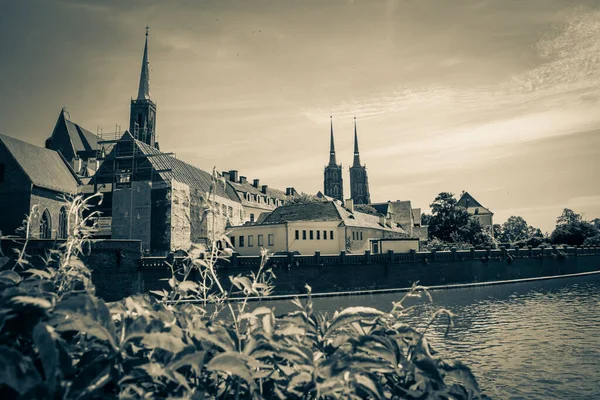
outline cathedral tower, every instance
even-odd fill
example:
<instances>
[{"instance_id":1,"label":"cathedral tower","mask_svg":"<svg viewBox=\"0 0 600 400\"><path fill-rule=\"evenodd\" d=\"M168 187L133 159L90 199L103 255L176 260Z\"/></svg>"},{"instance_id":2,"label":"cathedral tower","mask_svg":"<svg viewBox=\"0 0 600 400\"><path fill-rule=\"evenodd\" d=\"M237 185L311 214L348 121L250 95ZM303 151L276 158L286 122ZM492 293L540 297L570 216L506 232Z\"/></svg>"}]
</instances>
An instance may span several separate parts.
<instances>
[{"instance_id":1,"label":"cathedral tower","mask_svg":"<svg viewBox=\"0 0 600 400\"><path fill-rule=\"evenodd\" d=\"M324 170L324 195L343 201L343 181L342 172L343 174L342 165L337 164L336 160L333 131L332 118L330 116L330 154L329 163Z\"/></svg>"},{"instance_id":2,"label":"cathedral tower","mask_svg":"<svg viewBox=\"0 0 600 400\"><path fill-rule=\"evenodd\" d=\"M156 104L150 98L148 48L148 27L146 27L146 37L139 86L137 99L131 100L130 119L130 124L129 131L135 138L153 147L157 147L155 127L156 123Z\"/></svg>"},{"instance_id":3,"label":"cathedral tower","mask_svg":"<svg viewBox=\"0 0 600 400\"><path fill-rule=\"evenodd\" d=\"M359 153L356 122L356 116L354 119L354 158L352 167L350 169L350 174L351 198L355 204L370 204L370 198L368 180L366 165L361 167Z\"/></svg>"}]
</instances>

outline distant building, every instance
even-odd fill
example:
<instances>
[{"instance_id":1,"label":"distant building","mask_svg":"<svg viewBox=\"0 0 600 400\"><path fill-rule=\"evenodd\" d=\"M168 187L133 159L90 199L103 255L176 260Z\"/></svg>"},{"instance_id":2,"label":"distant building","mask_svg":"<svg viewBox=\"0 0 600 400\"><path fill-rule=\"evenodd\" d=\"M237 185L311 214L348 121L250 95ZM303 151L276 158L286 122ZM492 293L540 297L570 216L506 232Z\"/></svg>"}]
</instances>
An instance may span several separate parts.
<instances>
[{"instance_id":1,"label":"distant building","mask_svg":"<svg viewBox=\"0 0 600 400\"><path fill-rule=\"evenodd\" d=\"M343 181L343 170L341 164L337 164L336 159L332 119L330 116L330 153L329 162L324 171L324 195L342 201L344 200Z\"/></svg>"},{"instance_id":2,"label":"distant building","mask_svg":"<svg viewBox=\"0 0 600 400\"><path fill-rule=\"evenodd\" d=\"M371 239L408 237L407 233L398 225L382 216L380 217L355 211L352 200L348 200L346 208L336 201L317 202L287 205L279 207L272 212L259 224L235 227L231 228L229 235L235 251L242 255L259 255L262 247L272 252L297 252L301 254L314 254L316 250L324 254L337 254L342 251L346 251L350 253L360 253L371 249Z\"/></svg>"},{"instance_id":3,"label":"distant building","mask_svg":"<svg viewBox=\"0 0 600 400\"><path fill-rule=\"evenodd\" d=\"M64 197L77 194L78 185L82 183L60 152L36 146L14 138L0 134L0 230L5 235L13 235L22 224L27 214L32 214L33 222L30 232L30 237L46 239L66 238L69 231L67 205ZM32 212L36 205L36 213Z\"/></svg>"},{"instance_id":4,"label":"distant building","mask_svg":"<svg viewBox=\"0 0 600 400\"><path fill-rule=\"evenodd\" d=\"M358 141L357 135L356 118L354 118L354 158L352 167L350 167L350 190L351 198L355 204L368 204L371 202L370 198L368 178L366 167L366 165L361 165L360 161Z\"/></svg>"},{"instance_id":5,"label":"distant building","mask_svg":"<svg viewBox=\"0 0 600 400\"><path fill-rule=\"evenodd\" d=\"M223 171L222 174L226 182L235 192L239 201L243 207L242 223L254 223L258 222L262 214L267 213L284 204L288 197L292 196L297 192L292 188L287 188L285 192L277 189L269 188L268 185L260 185L260 179L254 179L251 185L245 176L239 176L237 170Z\"/></svg>"},{"instance_id":6,"label":"distant building","mask_svg":"<svg viewBox=\"0 0 600 400\"><path fill-rule=\"evenodd\" d=\"M469 214L475 216L480 222L483 227L487 229L492 230L493 222L493 213L487 208L483 206L476 200L467 192L464 190L461 196L456 205L467 210Z\"/></svg>"},{"instance_id":7,"label":"distant building","mask_svg":"<svg viewBox=\"0 0 600 400\"><path fill-rule=\"evenodd\" d=\"M370 204L376 211L398 224L412 237L417 237L423 239L427 239L427 227L421 226L421 208L412 208L411 201L402 201L398 200L394 202L390 201L383 203L374 203Z\"/></svg>"},{"instance_id":8,"label":"distant building","mask_svg":"<svg viewBox=\"0 0 600 400\"><path fill-rule=\"evenodd\" d=\"M59 114L58 119L51 135L45 142L46 148L60 152L63 156L70 164L74 171L82 178L88 178L92 176L99 167L99 160L102 156L101 151L101 147L99 142L103 139L70 120L64 107Z\"/></svg>"},{"instance_id":9,"label":"distant building","mask_svg":"<svg viewBox=\"0 0 600 400\"><path fill-rule=\"evenodd\" d=\"M157 254L163 254L176 249L188 249L192 243L207 243L224 233L229 226L241 225L243 220L243 209L234 190L223 180L168 154L162 153L154 147L134 138L128 131L119 140L115 141L113 149L107 156L93 180L95 186L103 185L112 189L110 193L110 210L104 210L106 216L111 215L111 230L113 239L140 239L144 250Z\"/></svg>"}]
</instances>

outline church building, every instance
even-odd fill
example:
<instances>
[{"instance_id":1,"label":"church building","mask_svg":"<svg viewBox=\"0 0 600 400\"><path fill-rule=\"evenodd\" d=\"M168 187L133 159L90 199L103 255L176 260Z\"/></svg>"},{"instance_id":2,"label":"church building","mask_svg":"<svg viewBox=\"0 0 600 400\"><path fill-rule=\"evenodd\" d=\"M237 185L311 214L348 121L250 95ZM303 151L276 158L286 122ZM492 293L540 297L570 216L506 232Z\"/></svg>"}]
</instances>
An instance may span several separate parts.
<instances>
[{"instance_id":1,"label":"church building","mask_svg":"<svg viewBox=\"0 0 600 400\"><path fill-rule=\"evenodd\" d=\"M368 179L366 165L361 165L360 160L358 143L356 122L356 118L354 118L354 158L352 167L350 167L350 190L351 188L350 196L355 205L362 204L370 204L370 197Z\"/></svg>"},{"instance_id":2,"label":"church building","mask_svg":"<svg viewBox=\"0 0 600 400\"><path fill-rule=\"evenodd\" d=\"M343 170L341 164L337 165L336 159L333 130L332 117L330 117L330 123L331 127L330 134L330 154L329 163L324 170L324 195L341 201L343 202L344 198L343 185Z\"/></svg>"}]
</instances>

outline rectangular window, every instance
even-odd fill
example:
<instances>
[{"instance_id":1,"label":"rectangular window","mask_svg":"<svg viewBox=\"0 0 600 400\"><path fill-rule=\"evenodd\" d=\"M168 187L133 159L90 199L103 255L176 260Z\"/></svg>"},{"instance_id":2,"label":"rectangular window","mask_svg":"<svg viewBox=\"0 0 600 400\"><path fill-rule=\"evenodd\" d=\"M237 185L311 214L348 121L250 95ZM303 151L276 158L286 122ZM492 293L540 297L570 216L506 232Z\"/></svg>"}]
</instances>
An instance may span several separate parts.
<instances>
[{"instance_id":1,"label":"rectangular window","mask_svg":"<svg viewBox=\"0 0 600 400\"><path fill-rule=\"evenodd\" d=\"M235 236L231 236L230 239L230 240L232 247L235 247Z\"/></svg>"},{"instance_id":2,"label":"rectangular window","mask_svg":"<svg viewBox=\"0 0 600 400\"><path fill-rule=\"evenodd\" d=\"M303 230L302 233L302 239L305 240L306 240L307 236L306 234L306 230Z\"/></svg>"},{"instance_id":3,"label":"rectangular window","mask_svg":"<svg viewBox=\"0 0 600 400\"><path fill-rule=\"evenodd\" d=\"M254 222L254 215L252 212L250 215L250 222Z\"/></svg>"},{"instance_id":4,"label":"rectangular window","mask_svg":"<svg viewBox=\"0 0 600 400\"><path fill-rule=\"evenodd\" d=\"M244 247L244 236L239 236L239 247Z\"/></svg>"},{"instance_id":5,"label":"rectangular window","mask_svg":"<svg viewBox=\"0 0 600 400\"><path fill-rule=\"evenodd\" d=\"M334 240L334 232L332 229L330 232L330 240Z\"/></svg>"},{"instance_id":6,"label":"rectangular window","mask_svg":"<svg viewBox=\"0 0 600 400\"><path fill-rule=\"evenodd\" d=\"M248 238L248 247L253 247L254 243L253 245L253 235L249 235Z\"/></svg>"},{"instance_id":7,"label":"rectangular window","mask_svg":"<svg viewBox=\"0 0 600 400\"><path fill-rule=\"evenodd\" d=\"M363 232L360 232L360 240L363 240Z\"/></svg>"},{"instance_id":8,"label":"rectangular window","mask_svg":"<svg viewBox=\"0 0 600 400\"><path fill-rule=\"evenodd\" d=\"M223 216L227 216L227 207L224 203L222 206L222 214Z\"/></svg>"},{"instance_id":9,"label":"rectangular window","mask_svg":"<svg viewBox=\"0 0 600 400\"><path fill-rule=\"evenodd\" d=\"M299 230L295 230L295 240L299 240Z\"/></svg>"},{"instance_id":10,"label":"rectangular window","mask_svg":"<svg viewBox=\"0 0 600 400\"><path fill-rule=\"evenodd\" d=\"M323 232L323 239L326 240L327 240L327 232L325 229Z\"/></svg>"},{"instance_id":11,"label":"rectangular window","mask_svg":"<svg viewBox=\"0 0 600 400\"><path fill-rule=\"evenodd\" d=\"M319 240L320 240L320 230L317 230L316 233L316 239Z\"/></svg>"},{"instance_id":12,"label":"rectangular window","mask_svg":"<svg viewBox=\"0 0 600 400\"><path fill-rule=\"evenodd\" d=\"M268 234L268 246L274 246L274 234Z\"/></svg>"},{"instance_id":13,"label":"rectangular window","mask_svg":"<svg viewBox=\"0 0 600 400\"><path fill-rule=\"evenodd\" d=\"M312 240L313 240L313 230L310 230L309 233L309 239Z\"/></svg>"},{"instance_id":14,"label":"rectangular window","mask_svg":"<svg viewBox=\"0 0 600 400\"><path fill-rule=\"evenodd\" d=\"M260 233L257 237L257 245L259 246L263 246L263 235L261 234Z\"/></svg>"},{"instance_id":15,"label":"rectangular window","mask_svg":"<svg viewBox=\"0 0 600 400\"><path fill-rule=\"evenodd\" d=\"M356 240L355 233L353 230L352 235L352 240Z\"/></svg>"},{"instance_id":16,"label":"rectangular window","mask_svg":"<svg viewBox=\"0 0 600 400\"><path fill-rule=\"evenodd\" d=\"M233 208L230 206L228 206L228 215L231 219L233 216Z\"/></svg>"}]
</instances>

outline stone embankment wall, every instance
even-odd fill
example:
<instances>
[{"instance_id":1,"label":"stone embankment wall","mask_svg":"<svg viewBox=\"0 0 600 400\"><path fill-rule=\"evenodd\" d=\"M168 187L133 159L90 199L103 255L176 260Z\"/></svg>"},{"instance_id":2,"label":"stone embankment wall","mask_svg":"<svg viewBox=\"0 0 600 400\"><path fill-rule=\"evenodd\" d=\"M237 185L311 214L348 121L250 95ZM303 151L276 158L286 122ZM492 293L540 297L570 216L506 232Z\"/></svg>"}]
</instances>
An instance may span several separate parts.
<instances>
[{"instance_id":1,"label":"stone embankment wall","mask_svg":"<svg viewBox=\"0 0 600 400\"><path fill-rule=\"evenodd\" d=\"M142 276L140 268L141 250L141 242L137 240L97 240L91 242L91 253L83 256L82 260L88 268L92 270L92 279L95 285L97 295L108 301L115 301L127 296L141 292L143 287ZM40 268L44 266L44 261L50 249L57 249L65 240L51 240L35 239L28 242L26 250L31 264L34 268ZM22 248L23 241L2 240L0 244L3 254L10 257L15 257L14 248Z\"/></svg>"},{"instance_id":2,"label":"stone embankment wall","mask_svg":"<svg viewBox=\"0 0 600 400\"><path fill-rule=\"evenodd\" d=\"M304 285L309 284L315 293L401 288L409 287L415 282L427 286L484 282L551 276L600 270L600 248L548 248L544 249L511 249L462 251L394 253L372 255L367 252L361 255L342 254L334 256L323 256L317 253L313 256L272 256L268 264L276 274L275 294L296 294L305 292ZM170 277L170 272L164 265L162 259L151 258L142 260L144 291L165 288L164 278ZM226 288L230 286L228 276L245 275L258 270L258 257L234 257L230 263L218 266L220 277Z\"/></svg>"}]
</instances>

